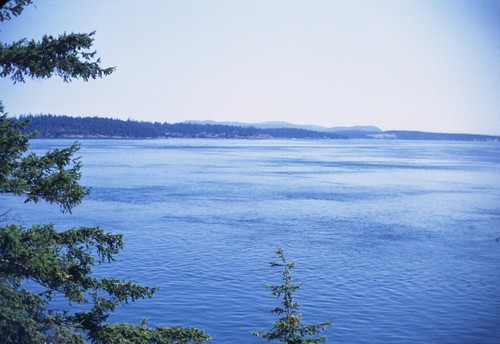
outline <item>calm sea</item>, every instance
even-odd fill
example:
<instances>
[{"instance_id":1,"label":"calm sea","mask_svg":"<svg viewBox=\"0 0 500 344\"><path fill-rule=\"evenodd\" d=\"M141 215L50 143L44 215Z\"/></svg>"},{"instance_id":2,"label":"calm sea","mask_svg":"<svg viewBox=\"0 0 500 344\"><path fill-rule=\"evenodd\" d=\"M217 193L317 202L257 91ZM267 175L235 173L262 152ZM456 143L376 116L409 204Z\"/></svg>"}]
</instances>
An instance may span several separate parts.
<instances>
[{"instance_id":1,"label":"calm sea","mask_svg":"<svg viewBox=\"0 0 500 344\"><path fill-rule=\"evenodd\" d=\"M266 343L264 339L253 337L249 332L269 330L275 318L269 311L279 303L262 285L280 283L280 272L269 267L277 247L284 247L287 258L295 261L294 278L302 287L295 295L300 304L305 325L329 320L335 322L325 333L331 343L498 343L500 339L500 242L495 241L500 235L500 143L337 140L328 141L276 140L231 140L174 139L166 140L82 140L80 155L84 165L82 183L92 187L92 193L71 215L61 214L56 206L23 204L22 200L3 195L0 199L0 209L11 209L9 220L27 224L54 221L59 229L98 225L113 232L124 233L126 246L115 263L98 272L162 288L154 297L119 309L112 321L140 322L146 316L150 325L182 325L202 328L213 337L213 343ZM71 140L35 140L31 147L38 152L69 145Z\"/></svg>"}]
</instances>

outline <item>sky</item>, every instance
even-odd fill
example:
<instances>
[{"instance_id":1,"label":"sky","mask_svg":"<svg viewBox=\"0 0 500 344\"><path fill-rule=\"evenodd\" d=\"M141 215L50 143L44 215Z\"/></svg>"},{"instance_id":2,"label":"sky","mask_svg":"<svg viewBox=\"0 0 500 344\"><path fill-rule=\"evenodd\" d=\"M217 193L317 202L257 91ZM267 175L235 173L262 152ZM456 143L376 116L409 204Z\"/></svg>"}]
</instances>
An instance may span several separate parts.
<instances>
[{"instance_id":1,"label":"sky","mask_svg":"<svg viewBox=\"0 0 500 344\"><path fill-rule=\"evenodd\" d=\"M189 120L235 121L243 122L284 121L299 124L314 124L329 127L340 126L373 125L385 130L416 130L500 135L500 0L187 0L125 1L121 0L38 0L19 17L0 24L0 42L8 43L24 38L39 39L45 34L57 35L64 32L96 32L94 45L103 67L116 66L116 71L108 77L87 82L77 80L67 83L56 77L46 80L31 80L15 84L7 78L0 79L0 97L9 115L50 114L76 116L94 116L174 123Z\"/></svg>"}]
</instances>

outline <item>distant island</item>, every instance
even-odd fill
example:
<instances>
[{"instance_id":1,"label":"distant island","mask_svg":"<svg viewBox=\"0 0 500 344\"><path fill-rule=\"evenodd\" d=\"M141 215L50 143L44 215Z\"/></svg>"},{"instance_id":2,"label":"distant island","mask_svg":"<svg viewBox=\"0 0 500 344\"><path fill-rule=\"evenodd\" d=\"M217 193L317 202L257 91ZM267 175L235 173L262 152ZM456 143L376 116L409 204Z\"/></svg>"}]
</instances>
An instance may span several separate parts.
<instances>
[{"instance_id":1,"label":"distant island","mask_svg":"<svg viewBox=\"0 0 500 344\"><path fill-rule=\"evenodd\" d=\"M199 121L190 121L179 123L165 123L130 120L123 120L99 117L79 117L48 115L22 115L19 120L30 120L30 124L25 127L24 133L38 132L40 138L72 138L99 139L112 138L135 139L170 138L215 138L238 139L388 139L411 140L441 140L464 141L500 141L500 136L474 134L440 133L395 130L383 131L374 126L337 127L329 128L311 125L298 125L285 122L274 122L254 123Z\"/></svg>"}]
</instances>

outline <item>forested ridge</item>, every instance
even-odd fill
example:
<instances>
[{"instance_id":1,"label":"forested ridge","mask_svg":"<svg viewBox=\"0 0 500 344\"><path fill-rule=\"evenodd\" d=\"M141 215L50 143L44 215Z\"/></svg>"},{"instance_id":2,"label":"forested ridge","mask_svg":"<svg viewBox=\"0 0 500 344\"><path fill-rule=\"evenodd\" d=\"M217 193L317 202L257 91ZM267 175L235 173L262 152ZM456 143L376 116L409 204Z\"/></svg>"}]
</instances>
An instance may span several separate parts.
<instances>
[{"instance_id":1,"label":"forested ridge","mask_svg":"<svg viewBox=\"0 0 500 344\"><path fill-rule=\"evenodd\" d=\"M132 120L125 120L97 117L78 117L47 115L41 115L35 116L29 115L20 117L21 121L29 118L30 122L24 129L25 134L38 130L40 138L174 138L178 137L191 138L298 138L321 139L336 139L345 137L336 133L330 133L294 128L258 128L250 126L236 126L217 124L171 123L148 122Z\"/></svg>"},{"instance_id":2,"label":"forested ridge","mask_svg":"<svg viewBox=\"0 0 500 344\"><path fill-rule=\"evenodd\" d=\"M136 139L159 138L226 138L269 139L273 138L296 139L377 139L469 141L500 141L500 136L457 133L436 133L416 131L393 130L377 132L372 132L360 130L344 130L336 132L319 131L297 128L261 128L253 126L218 124L194 123L185 122L181 123L167 123L126 120L98 117L79 117L48 115L23 115L19 117L21 121L29 119L30 123L23 129L24 135L38 130L40 138L127 138Z\"/></svg>"}]
</instances>

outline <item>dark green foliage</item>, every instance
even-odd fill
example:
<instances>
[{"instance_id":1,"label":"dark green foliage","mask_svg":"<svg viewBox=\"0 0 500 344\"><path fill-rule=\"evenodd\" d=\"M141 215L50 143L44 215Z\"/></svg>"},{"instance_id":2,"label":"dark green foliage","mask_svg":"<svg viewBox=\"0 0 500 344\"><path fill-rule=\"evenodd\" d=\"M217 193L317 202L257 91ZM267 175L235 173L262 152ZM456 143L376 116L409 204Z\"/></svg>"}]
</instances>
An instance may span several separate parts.
<instances>
[{"instance_id":1,"label":"dark green foliage","mask_svg":"<svg viewBox=\"0 0 500 344\"><path fill-rule=\"evenodd\" d=\"M84 196L88 194L89 189L78 184L81 165L77 158L72 157L79 150L76 144L64 149L51 151L42 156L38 156L34 153L26 154L29 140L33 138L36 134L25 135L20 132L28 123L28 121L19 121L7 117L2 111L2 107L0 102L0 192L22 195L26 196L26 202L31 201L37 202L41 199L59 204L64 211L69 211L81 202Z\"/></svg>"},{"instance_id":2,"label":"dark green foliage","mask_svg":"<svg viewBox=\"0 0 500 344\"><path fill-rule=\"evenodd\" d=\"M91 336L98 332L102 323L116 306L140 298L151 297L155 289L117 280L99 279L90 276L93 265L111 261L113 257L123 246L122 236L109 234L98 228L83 228L60 232L55 231L52 225L37 225L27 229L13 224L0 228L0 287L1 291L0 332L6 338L11 338L10 343L36 343L45 340L51 342L83 342L82 331L87 331ZM67 305L68 311L50 308L50 302L54 296L62 296L70 302L77 304L91 304L90 310L70 313L71 306Z\"/></svg>"},{"instance_id":3,"label":"dark green foliage","mask_svg":"<svg viewBox=\"0 0 500 344\"><path fill-rule=\"evenodd\" d=\"M86 81L111 74L115 69L114 67L100 68L100 58L95 58L96 51L88 50L92 47L94 31L90 33L65 33L56 38L46 35L39 41L23 39L10 43L0 43L0 77L10 77L14 83L24 82L26 77L46 79L54 75L60 76L66 82L80 78ZM26 6L32 4L33 0L14 0L8 1L0 0L0 22L6 21L21 14Z\"/></svg>"},{"instance_id":4,"label":"dark green foliage","mask_svg":"<svg viewBox=\"0 0 500 344\"><path fill-rule=\"evenodd\" d=\"M0 341L5 344L24 343L83 343L88 340L97 343L202 343L210 338L201 331L193 328L167 327L149 329L144 322L139 326L124 324L106 324L108 317L117 307L139 299L152 297L157 288L142 286L134 282L105 277L97 278L92 271L96 265L112 262L123 246L123 239L121 234L110 234L97 227L84 227L63 231L56 231L53 225L36 225L26 228L13 223L0 227ZM0 192L24 196L26 202L43 200L59 205L63 211L70 211L89 193L89 189L79 184L81 163L75 156L79 148L76 143L67 148L50 151L41 156L28 152L29 143L38 133L23 134L30 120L18 120L7 117L0 101ZM0 77L10 76L14 83L24 81L24 77L47 78L56 73L67 83L74 78L81 78L85 81L111 73L113 68L101 69L94 52L89 52L93 41L92 34L62 34L58 39L46 35L41 42L22 40L9 45L0 43ZM0 1L0 23L19 15L33 1L27 0Z\"/></svg>"},{"instance_id":5,"label":"dark green foliage","mask_svg":"<svg viewBox=\"0 0 500 344\"><path fill-rule=\"evenodd\" d=\"M0 0L0 22L12 19L12 18L20 15L23 11L25 7L33 3L33 0Z\"/></svg>"},{"instance_id":6,"label":"dark green foliage","mask_svg":"<svg viewBox=\"0 0 500 344\"><path fill-rule=\"evenodd\" d=\"M94 32L88 34L77 33L63 34L56 38L52 36L43 36L42 41L28 40L24 39L10 44L0 44L0 66L2 69L0 76L5 77L9 76L15 82L25 82L25 75L34 78L48 78L55 74L63 78L64 82L68 82L75 78L81 78L86 81L90 78L95 79L112 73L115 68L100 68L100 58L95 59L96 51L88 51L92 45ZM32 56L37 56L36 60Z\"/></svg>"},{"instance_id":7,"label":"dark green foliage","mask_svg":"<svg viewBox=\"0 0 500 344\"><path fill-rule=\"evenodd\" d=\"M136 283L112 278L97 278L92 275L96 264L110 263L123 247L122 235L105 233L102 229L85 227L60 232L55 230L53 225L37 225L27 228L11 224L0 228L0 337L3 343L83 343L85 338L98 342L110 342L108 337L124 338L122 342L140 342L136 336L145 343L202 343L210 338L201 331L193 328L165 327L150 329L144 324L138 327L125 324L106 324L107 319L117 306L152 296L156 288L142 286ZM0 192L26 195L26 202L43 200L58 204L63 211L70 211L90 190L79 185L80 164L74 156L78 149L76 144L64 149L51 151L42 156L27 153L29 141L33 136L20 133L26 124L1 114L0 119ZM59 301L55 309L50 300L55 298L67 300L66 308Z\"/></svg>"},{"instance_id":8,"label":"dark green foliage","mask_svg":"<svg viewBox=\"0 0 500 344\"><path fill-rule=\"evenodd\" d=\"M142 342L133 338L142 334L144 343L202 343L210 338L200 330L190 328L168 327L150 329L144 324L139 327L123 324L107 325L106 320L116 307L143 298L150 298L157 288L145 287L133 282L110 278L93 278L93 269L96 264L110 263L123 247L122 235L105 233L102 229L86 227L59 232L55 230L53 225L37 225L27 228L11 224L0 228L0 337L3 343L83 343L85 336L96 342L109 342L108 337L124 338L122 342ZM76 144L65 149L52 151L42 156L26 154L31 135L24 135L20 131L27 123L0 115L0 192L26 195L26 201L45 200L59 205L63 211L70 211L90 190L79 185L80 164L74 156L78 149ZM65 308L58 302L58 308L52 308L51 301L55 296L69 301Z\"/></svg>"},{"instance_id":9,"label":"dark green foliage","mask_svg":"<svg viewBox=\"0 0 500 344\"><path fill-rule=\"evenodd\" d=\"M281 297L281 306L274 308L271 312L279 316L279 319L275 322L271 331L267 332L254 332L253 334L270 340L278 340L284 344L318 343L327 341L325 337L312 337L332 324L330 322L326 322L314 325L305 326L301 326L302 316L299 312L299 303L294 300L293 295L301 286L292 283L292 279L291 270L294 266L294 262L286 260L283 249L279 248L276 252L280 262L272 262L271 267L283 268L282 277L282 284L278 285L268 285L266 286L274 296Z\"/></svg>"},{"instance_id":10,"label":"dark green foliage","mask_svg":"<svg viewBox=\"0 0 500 344\"><path fill-rule=\"evenodd\" d=\"M220 124L180 123L165 123L115 119L98 117L78 117L47 115L25 115L20 118L31 122L23 129L23 133L30 133L34 131L39 131L42 138L149 138L256 138L286 138L309 139L373 139L373 135L389 135L399 139L443 140L458 141L500 141L500 137L485 135L432 133L393 131L379 132L375 134L366 131L344 130L336 132L324 132L295 128L261 128L249 126L240 126Z\"/></svg>"},{"instance_id":11,"label":"dark green foliage","mask_svg":"<svg viewBox=\"0 0 500 344\"><path fill-rule=\"evenodd\" d=\"M271 128L267 129L253 127L213 124L177 123L173 124L167 123L156 123L129 120L125 121L116 119L93 117L77 117L46 115L31 116L20 117L25 120L30 119L30 124L23 129L24 133L30 133L34 131L39 131L41 137L50 138L76 137L97 138L119 137L124 138L174 138L178 137L189 138L292 138L315 139L334 139L341 138L338 134L291 128Z\"/></svg>"},{"instance_id":12,"label":"dark green foliage","mask_svg":"<svg viewBox=\"0 0 500 344\"><path fill-rule=\"evenodd\" d=\"M105 343L128 344L158 344L163 343L182 344L193 343L195 344L204 343L210 339L203 331L192 328L185 328L177 326L171 327L159 327L152 329L148 328L145 321L139 325L133 325L124 323L108 325L104 327L99 334L99 341Z\"/></svg>"},{"instance_id":13,"label":"dark green foliage","mask_svg":"<svg viewBox=\"0 0 500 344\"><path fill-rule=\"evenodd\" d=\"M193 328L171 327L148 328L145 323L138 326L126 324L105 324L106 320L116 307L143 298L150 298L157 288L145 287L133 282L110 278L97 278L92 276L93 267L97 264L110 263L123 247L122 235L105 233L101 228L81 228L57 232L52 225L37 225L27 229L13 224L0 228L0 333L3 343L83 343L86 336L94 342L113 343L204 343L210 338L202 331ZM66 309L52 307L50 301L55 297L64 298L69 302Z\"/></svg>"}]
</instances>

